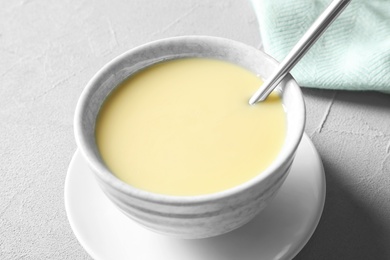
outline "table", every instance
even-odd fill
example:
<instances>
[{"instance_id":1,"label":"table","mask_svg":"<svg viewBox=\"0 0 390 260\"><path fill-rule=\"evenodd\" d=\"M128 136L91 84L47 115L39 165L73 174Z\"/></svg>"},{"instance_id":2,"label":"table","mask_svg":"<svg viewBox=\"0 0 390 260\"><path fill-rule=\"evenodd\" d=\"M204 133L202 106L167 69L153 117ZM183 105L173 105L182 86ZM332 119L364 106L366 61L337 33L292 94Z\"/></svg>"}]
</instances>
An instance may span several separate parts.
<instances>
[{"instance_id":1,"label":"table","mask_svg":"<svg viewBox=\"0 0 390 260\"><path fill-rule=\"evenodd\" d=\"M118 55L131 48L150 41L172 36L193 34L225 37L257 47L261 47L257 21L249 2L245 0L221 0L215 1L174 0L168 1L150 0L140 1L98 0L94 1L4 0L0 2L0 190L0 259L90 259L73 234L66 216L63 191L67 168L76 148L73 133L73 117L75 106L82 89L99 68ZM295 259L390 259L390 95L372 92L355 92L307 89L303 90L307 107L307 122L306 131L319 151L325 168L327 184L327 196L323 215L315 234Z\"/></svg>"}]
</instances>

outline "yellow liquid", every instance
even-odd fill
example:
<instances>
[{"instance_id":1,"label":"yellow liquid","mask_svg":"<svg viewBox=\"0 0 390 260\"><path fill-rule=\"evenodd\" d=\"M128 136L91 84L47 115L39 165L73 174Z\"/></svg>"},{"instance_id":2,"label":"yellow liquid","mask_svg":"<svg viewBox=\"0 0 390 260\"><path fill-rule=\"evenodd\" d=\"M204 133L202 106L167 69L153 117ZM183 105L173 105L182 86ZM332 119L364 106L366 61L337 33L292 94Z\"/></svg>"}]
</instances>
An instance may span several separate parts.
<instances>
[{"instance_id":1,"label":"yellow liquid","mask_svg":"<svg viewBox=\"0 0 390 260\"><path fill-rule=\"evenodd\" d=\"M247 101L262 83L256 75L231 63L211 59L190 58L163 62L145 69L126 80L114 90L101 108L96 125L96 141L103 160L111 171L120 179L134 187L156 193L183 196L215 193L244 183L262 172L274 160L281 148L284 141L286 128L285 115L280 97L274 92L266 101L250 106Z\"/></svg>"}]
</instances>

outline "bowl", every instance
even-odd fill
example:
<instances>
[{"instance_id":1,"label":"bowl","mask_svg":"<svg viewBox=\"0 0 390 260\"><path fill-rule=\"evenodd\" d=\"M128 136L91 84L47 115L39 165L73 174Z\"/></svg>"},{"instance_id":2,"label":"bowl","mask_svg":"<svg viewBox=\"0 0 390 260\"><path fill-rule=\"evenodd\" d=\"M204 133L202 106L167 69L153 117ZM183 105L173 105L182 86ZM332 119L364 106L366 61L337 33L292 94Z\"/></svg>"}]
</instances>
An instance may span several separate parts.
<instances>
[{"instance_id":1,"label":"bowl","mask_svg":"<svg viewBox=\"0 0 390 260\"><path fill-rule=\"evenodd\" d=\"M272 199L280 188L288 174L296 152L304 131L305 119L305 109L303 97L299 87L295 80L289 74L278 87L286 114L287 128L285 141L280 152L277 157L268 168L249 181L226 190L211 194L192 196L175 196L158 194L138 189L123 182L113 175L104 163L99 154L95 139L95 123L100 107L112 90L127 78L141 69L162 61L190 57L202 57L219 59L234 63L251 71L263 78L267 78L276 68L278 64L274 59L262 52L250 46L232 40L207 36L181 36L151 42L128 51L114 59L102 68L89 82L81 94L75 111L74 126L76 143L101 188L106 195L125 215L149 229L170 236L187 239L204 238L224 234L241 226L253 219Z\"/></svg>"}]
</instances>

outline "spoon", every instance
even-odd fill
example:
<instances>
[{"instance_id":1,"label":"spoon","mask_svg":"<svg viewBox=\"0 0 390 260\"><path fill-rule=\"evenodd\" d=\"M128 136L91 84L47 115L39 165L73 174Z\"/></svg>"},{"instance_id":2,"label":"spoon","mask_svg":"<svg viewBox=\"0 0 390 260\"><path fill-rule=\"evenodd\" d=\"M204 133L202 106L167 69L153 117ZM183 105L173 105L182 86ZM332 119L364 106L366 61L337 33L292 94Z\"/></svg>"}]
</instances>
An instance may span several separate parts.
<instances>
[{"instance_id":1,"label":"spoon","mask_svg":"<svg viewBox=\"0 0 390 260\"><path fill-rule=\"evenodd\" d=\"M252 96L249 101L249 104L252 105L260 101L264 101L268 96L298 62L322 34L327 28L338 16L345 8L351 0L334 0L317 19L292 49L283 61L282 61L277 69Z\"/></svg>"}]
</instances>

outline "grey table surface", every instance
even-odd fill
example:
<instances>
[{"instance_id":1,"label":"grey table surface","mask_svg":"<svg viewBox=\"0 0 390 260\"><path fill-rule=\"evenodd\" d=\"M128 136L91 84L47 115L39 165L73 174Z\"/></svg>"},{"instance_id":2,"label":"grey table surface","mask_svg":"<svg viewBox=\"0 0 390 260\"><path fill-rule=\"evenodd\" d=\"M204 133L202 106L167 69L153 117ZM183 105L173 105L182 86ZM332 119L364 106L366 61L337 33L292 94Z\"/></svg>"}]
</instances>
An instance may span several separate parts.
<instances>
[{"instance_id":1,"label":"grey table surface","mask_svg":"<svg viewBox=\"0 0 390 260\"><path fill-rule=\"evenodd\" d=\"M91 259L75 238L68 222L64 206L64 183L69 163L77 148L73 136L73 116L76 103L83 88L96 71L113 58L131 48L150 41L172 36L195 34L219 36L236 40L257 47L261 45L256 17L247 0L173 0L169 1L149 0L142 1L98 0L94 1L2 0L0 4L0 213L0 259ZM308 89L303 89L307 107L307 122L306 131L319 151L326 172L327 196L323 214L315 233L295 259L390 259L390 95L372 92L354 92Z\"/></svg>"}]
</instances>

